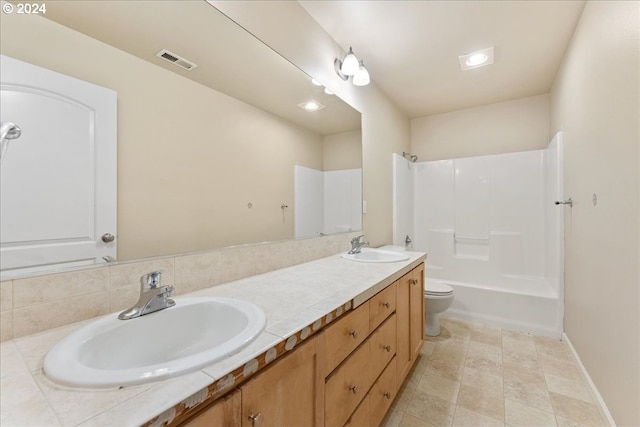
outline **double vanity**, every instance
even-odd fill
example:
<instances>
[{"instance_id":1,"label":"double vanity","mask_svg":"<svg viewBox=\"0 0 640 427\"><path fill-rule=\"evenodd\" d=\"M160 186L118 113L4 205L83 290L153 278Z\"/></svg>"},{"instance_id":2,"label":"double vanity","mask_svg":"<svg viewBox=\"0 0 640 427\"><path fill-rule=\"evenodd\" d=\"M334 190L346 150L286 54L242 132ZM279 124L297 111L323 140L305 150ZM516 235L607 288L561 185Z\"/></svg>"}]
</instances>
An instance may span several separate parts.
<instances>
[{"instance_id":1,"label":"double vanity","mask_svg":"<svg viewBox=\"0 0 640 427\"><path fill-rule=\"evenodd\" d=\"M18 393L28 380L37 384L40 394L35 401L46 402L46 407L23 405L3 408L3 420L30 420L32 409L51 416L50 425L226 425L233 426L304 425L314 426L379 425L420 351L424 329L423 280L425 253L363 250L359 256L337 255L197 291L175 298L176 306L133 319L119 321L116 314L23 338L9 344L18 351L3 351L1 363L21 364L31 374L2 389L3 393Z\"/></svg>"}]
</instances>

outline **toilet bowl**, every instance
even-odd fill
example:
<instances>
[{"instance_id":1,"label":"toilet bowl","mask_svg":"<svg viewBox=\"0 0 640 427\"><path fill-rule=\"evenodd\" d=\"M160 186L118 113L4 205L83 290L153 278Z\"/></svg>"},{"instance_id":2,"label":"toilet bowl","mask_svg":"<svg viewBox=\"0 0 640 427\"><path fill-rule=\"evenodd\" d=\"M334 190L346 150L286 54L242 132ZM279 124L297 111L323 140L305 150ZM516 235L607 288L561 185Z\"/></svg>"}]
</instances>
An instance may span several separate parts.
<instances>
[{"instance_id":1,"label":"toilet bowl","mask_svg":"<svg viewBox=\"0 0 640 427\"><path fill-rule=\"evenodd\" d=\"M454 298L453 288L450 286L442 283L429 281L427 278L425 284L424 296L425 300L425 335L430 336L438 336L440 333L440 324L439 320L440 314L450 307Z\"/></svg>"}]
</instances>

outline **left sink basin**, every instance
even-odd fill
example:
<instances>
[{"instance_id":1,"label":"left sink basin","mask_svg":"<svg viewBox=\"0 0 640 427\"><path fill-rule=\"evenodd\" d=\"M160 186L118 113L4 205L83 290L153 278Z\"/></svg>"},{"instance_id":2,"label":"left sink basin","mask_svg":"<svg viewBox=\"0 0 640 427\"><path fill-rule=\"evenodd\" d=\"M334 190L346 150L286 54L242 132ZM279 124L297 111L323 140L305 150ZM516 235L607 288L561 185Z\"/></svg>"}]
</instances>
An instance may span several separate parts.
<instances>
[{"instance_id":1,"label":"left sink basin","mask_svg":"<svg viewBox=\"0 0 640 427\"><path fill-rule=\"evenodd\" d=\"M46 355L44 361L44 372L52 381L68 386L97 388L116 387L139 384L171 377L193 371L218 361L241 350L260 335L266 324L266 316L260 307L246 301L229 298L177 298L175 306L131 320L119 320L116 314L105 316L75 331L57 343Z\"/></svg>"}]
</instances>

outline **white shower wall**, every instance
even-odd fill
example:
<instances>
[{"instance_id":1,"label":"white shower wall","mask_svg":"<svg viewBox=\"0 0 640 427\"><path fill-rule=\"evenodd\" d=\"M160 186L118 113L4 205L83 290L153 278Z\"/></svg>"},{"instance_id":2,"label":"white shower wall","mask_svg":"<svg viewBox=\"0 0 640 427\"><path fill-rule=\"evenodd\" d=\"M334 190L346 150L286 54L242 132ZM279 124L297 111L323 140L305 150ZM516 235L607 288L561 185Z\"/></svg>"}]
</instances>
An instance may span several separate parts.
<instances>
[{"instance_id":1,"label":"white shower wall","mask_svg":"<svg viewBox=\"0 0 640 427\"><path fill-rule=\"evenodd\" d=\"M413 226L414 220L413 216L414 210L414 199L413 190L414 186L413 169L413 163L408 162L405 158L397 154L393 154L393 174L394 178L393 191L393 245L398 246L405 246L406 236L413 236Z\"/></svg>"},{"instance_id":2,"label":"white shower wall","mask_svg":"<svg viewBox=\"0 0 640 427\"><path fill-rule=\"evenodd\" d=\"M295 165L294 170L294 198L295 202L294 217L294 236L298 238L358 230L362 229L362 169L353 169L330 171L322 171Z\"/></svg>"},{"instance_id":3,"label":"white shower wall","mask_svg":"<svg viewBox=\"0 0 640 427\"><path fill-rule=\"evenodd\" d=\"M415 249L428 253L425 274L428 280L444 282L454 286L456 297L450 310L459 316L548 335L555 335L562 330L562 309L560 304L562 291L562 208L553 203L562 198L559 168L561 164L561 133L554 138L548 149L495 155L412 163L394 154L394 220L394 244L401 244L406 234L410 234ZM540 299L521 306L524 296ZM511 306L508 311L496 305ZM487 297L480 299L478 291Z\"/></svg>"}]
</instances>

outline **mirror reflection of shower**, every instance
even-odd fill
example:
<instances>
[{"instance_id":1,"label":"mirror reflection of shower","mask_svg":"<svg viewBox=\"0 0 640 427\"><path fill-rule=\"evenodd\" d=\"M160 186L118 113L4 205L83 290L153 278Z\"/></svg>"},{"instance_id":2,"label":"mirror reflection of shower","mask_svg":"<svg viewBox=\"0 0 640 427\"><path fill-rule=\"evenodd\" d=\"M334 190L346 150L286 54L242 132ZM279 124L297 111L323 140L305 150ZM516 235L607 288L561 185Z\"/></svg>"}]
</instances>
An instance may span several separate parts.
<instances>
[{"instance_id":1,"label":"mirror reflection of shower","mask_svg":"<svg viewBox=\"0 0 640 427\"><path fill-rule=\"evenodd\" d=\"M418 160L418 156L416 155L410 154L412 153L403 152L402 155L404 158L414 163Z\"/></svg>"},{"instance_id":2,"label":"mirror reflection of shower","mask_svg":"<svg viewBox=\"0 0 640 427\"><path fill-rule=\"evenodd\" d=\"M13 123L4 121L5 122L0 122L0 161L3 160L10 141L11 140L19 138L21 135L21 131L20 127Z\"/></svg>"}]
</instances>

